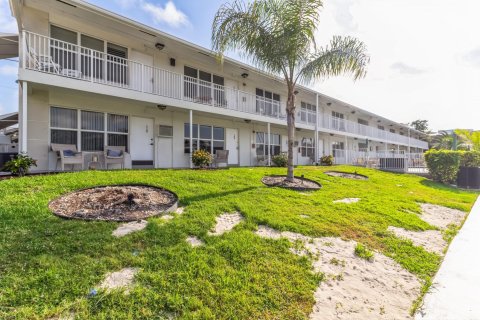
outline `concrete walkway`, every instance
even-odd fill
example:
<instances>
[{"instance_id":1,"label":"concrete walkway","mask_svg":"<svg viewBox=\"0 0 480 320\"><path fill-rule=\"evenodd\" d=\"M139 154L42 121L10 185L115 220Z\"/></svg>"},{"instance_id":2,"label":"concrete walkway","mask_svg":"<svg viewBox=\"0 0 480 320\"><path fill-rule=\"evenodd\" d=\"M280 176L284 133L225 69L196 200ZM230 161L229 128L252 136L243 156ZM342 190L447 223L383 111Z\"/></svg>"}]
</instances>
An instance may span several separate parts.
<instances>
[{"instance_id":1,"label":"concrete walkway","mask_svg":"<svg viewBox=\"0 0 480 320\"><path fill-rule=\"evenodd\" d=\"M423 306L416 315L415 320L480 320L480 198L478 198L472 210L463 227L454 239L451 244L443 262L437 274L434 279L430 292L426 295Z\"/></svg>"}]
</instances>

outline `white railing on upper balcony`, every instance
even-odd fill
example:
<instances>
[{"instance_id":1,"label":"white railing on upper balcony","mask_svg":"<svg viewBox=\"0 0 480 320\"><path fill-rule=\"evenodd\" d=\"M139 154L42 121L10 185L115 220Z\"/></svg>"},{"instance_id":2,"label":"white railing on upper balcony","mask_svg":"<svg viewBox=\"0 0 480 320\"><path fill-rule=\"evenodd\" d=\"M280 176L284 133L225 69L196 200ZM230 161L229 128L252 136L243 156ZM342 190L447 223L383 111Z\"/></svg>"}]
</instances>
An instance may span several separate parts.
<instances>
[{"instance_id":1,"label":"white railing on upper balcony","mask_svg":"<svg viewBox=\"0 0 480 320\"><path fill-rule=\"evenodd\" d=\"M413 147L428 149L428 142L423 141L406 136L390 132L355 122L328 115L321 115L319 118L319 127L341 132L350 133L356 135L397 144L409 145Z\"/></svg>"},{"instance_id":2,"label":"white railing on upper balcony","mask_svg":"<svg viewBox=\"0 0 480 320\"><path fill-rule=\"evenodd\" d=\"M23 31L23 48L22 64L24 68L76 79L113 86L146 93L247 113L265 116L280 119L286 119L284 103L232 88L180 74L127 59L30 32ZM397 143L408 144L408 137L380 130L353 122L331 117L319 117L319 128L325 128L333 130L347 132ZM295 122L315 126L316 113L309 110L305 111L300 109ZM427 148L426 142L411 138L411 147Z\"/></svg>"},{"instance_id":3,"label":"white railing on upper balcony","mask_svg":"<svg viewBox=\"0 0 480 320\"><path fill-rule=\"evenodd\" d=\"M280 102L238 90L147 65L120 57L33 33L29 32L23 32L25 51L24 49L23 64L25 68L77 79L119 87L123 88L207 105L280 119L285 119Z\"/></svg>"}]
</instances>

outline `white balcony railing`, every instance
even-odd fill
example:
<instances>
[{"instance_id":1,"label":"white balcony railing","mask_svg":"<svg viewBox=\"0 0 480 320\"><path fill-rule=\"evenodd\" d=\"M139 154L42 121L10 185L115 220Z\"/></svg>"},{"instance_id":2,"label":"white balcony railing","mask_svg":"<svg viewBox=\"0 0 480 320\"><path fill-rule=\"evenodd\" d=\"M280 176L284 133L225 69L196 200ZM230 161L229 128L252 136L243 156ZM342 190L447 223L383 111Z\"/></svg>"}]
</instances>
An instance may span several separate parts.
<instances>
[{"instance_id":1,"label":"white balcony railing","mask_svg":"<svg viewBox=\"0 0 480 320\"><path fill-rule=\"evenodd\" d=\"M251 114L255 114L278 119L286 119L284 103L232 88L187 76L120 57L62 41L30 32L23 31L23 47L22 66L28 69L70 78L113 86L175 99L187 101ZM319 128L323 128L408 145L409 138L353 122L328 116L320 115L318 120ZM296 122L315 126L315 112L299 110ZM410 146L414 147L427 148L426 142L410 138Z\"/></svg>"},{"instance_id":2,"label":"white balcony railing","mask_svg":"<svg viewBox=\"0 0 480 320\"><path fill-rule=\"evenodd\" d=\"M423 141L406 136L390 132L373 127L360 124L356 122L343 119L324 114L319 116L319 127L336 131L348 133L368 138L375 139L392 143L399 144L426 149L428 149L428 142Z\"/></svg>"}]
</instances>

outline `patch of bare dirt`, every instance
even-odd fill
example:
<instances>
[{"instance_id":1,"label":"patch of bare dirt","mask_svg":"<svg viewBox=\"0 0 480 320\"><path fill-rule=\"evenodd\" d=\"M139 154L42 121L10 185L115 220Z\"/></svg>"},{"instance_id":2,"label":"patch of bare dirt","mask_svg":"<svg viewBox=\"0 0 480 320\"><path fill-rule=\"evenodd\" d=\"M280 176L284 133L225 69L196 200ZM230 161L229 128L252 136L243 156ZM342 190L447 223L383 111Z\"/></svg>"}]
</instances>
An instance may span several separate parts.
<instances>
[{"instance_id":1,"label":"patch of bare dirt","mask_svg":"<svg viewBox=\"0 0 480 320\"><path fill-rule=\"evenodd\" d=\"M216 224L212 232L207 233L212 236L218 236L224 234L224 233L232 230L233 228L244 220L243 216L238 212L234 212L236 213L225 213L221 215L216 218Z\"/></svg>"},{"instance_id":2,"label":"patch of bare dirt","mask_svg":"<svg viewBox=\"0 0 480 320\"><path fill-rule=\"evenodd\" d=\"M368 177L366 176L355 173L342 172L336 171L326 171L328 172L323 172L327 175L335 177L340 177L349 179L360 180L368 180Z\"/></svg>"},{"instance_id":3,"label":"patch of bare dirt","mask_svg":"<svg viewBox=\"0 0 480 320\"><path fill-rule=\"evenodd\" d=\"M300 255L310 253L314 258L313 264L315 271L325 273L326 279L321 282L314 295L316 302L309 319L319 320L340 319L350 320L391 319L411 319L409 312L413 302L420 293L421 284L416 276L403 269L400 265L393 260L381 254L376 251L373 261L367 261L354 254L356 241L345 241L339 238L326 237L322 238L313 238L290 232L281 232L265 226L259 226L256 234L262 237L276 239L284 237L294 243L301 241L305 249L295 249L291 251Z\"/></svg>"},{"instance_id":4,"label":"patch of bare dirt","mask_svg":"<svg viewBox=\"0 0 480 320\"><path fill-rule=\"evenodd\" d=\"M442 256L444 251L447 246L447 242L443 238L442 232L437 230L415 231L411 231L396 227L389 226L387 230L393 232L396 237L411 240L414 245L423 247L427 251L436 253Z\"/></svg>"},{"instance_id":5,"label":"patch of bare dirt","mask_svg":"<svg viewBox=\"0 0 480 320\"><path fill-rule=\"evenodd\" d=\"M104 280L100 285L100 288L108 291L116 289L128 289L133 283L135 275L138 273L138 269L134 268L125 268L119 271L107 274Z\"/></svg>"},{"instance_id":6,"label":"patch of bare dirt","mask_svg":"<svg viewBox=\"0 0 480 320\"><path fill-rule=\"evenodd\" d=\"M122 237L134 232L140 231L146 228L148 222L144 220L140 220L142 221L136 221L125 223L121 225L115 230L113 231L112 235L116 237Z\"/></svg>"},{"instance_id":7,"label":"patch of bare dirt","mask_svg":"<svg viewBox=\"0 0 480 320\"><path fill-rule=\"evenodd\" d=\"M437 205L422 203L424 204L420 204L422 211L421 219L432 225L442 229L446 229L449 225L454 224L452 225L460 226L465 219L466 213L462 211L441 206Z\"/></svg>"},{"instance_id":8,"label":"patch of bare dirt","mask_svg":"<svg viewBox=\"0 0 480 320\"><path fill-rule=\"evenodd\" d=\"M176 209L177 197L170 191L159 188L147 186L105 186L76 191L57 198L50 203L49 207L56 215L67 218L90 220L121 221L135 221L158 215L162 213L171 211Z\"/></svg>"},{"instance_id":9,"label":"patch of bare dirt","mask_svg":"<svg viewBox=\"0 0 480 320\"><path fill-rule=\"evenodd\" d=\"M346 199L342 199L333 201L333 203L343 203L347 204L356 203L360 201L362 199L358 198L344 198Z\"/></svg>"},{"instance_id":10,"label":"patch of bare dirt","mask_svg":"<svg viewBox=\"0 0 480 320\"><path fill-rule=\"evenodd\" d=\"M317 190L321 188L320 184L314 181L307 179L303 178L295 177L293 182L286 180L286 176L266 176L262 178L262 182L266 185L272 187L279 187L296 190Z\"/></svg>"},{"instance_id":11,"label":"patch of bare dirt","mask_svg":"<svg viewBox=\"0 0 480 320\"><path fill-rule=\"evenodd\" d=\"M190 236L186 238L186 242L189 244L193 247L198 247L203 245L204 243L203 241L198 238L194 236Z\"/></svg>"}]
</instances>

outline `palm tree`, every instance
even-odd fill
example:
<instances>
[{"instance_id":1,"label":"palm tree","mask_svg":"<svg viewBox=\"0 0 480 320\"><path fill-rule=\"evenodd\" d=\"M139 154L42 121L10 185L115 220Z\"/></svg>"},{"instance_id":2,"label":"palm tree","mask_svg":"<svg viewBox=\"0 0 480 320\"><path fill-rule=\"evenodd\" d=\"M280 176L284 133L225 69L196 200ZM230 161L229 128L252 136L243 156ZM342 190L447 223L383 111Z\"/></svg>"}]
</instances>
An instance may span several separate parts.
<instances>
[{"instance_id":1,"label":"palm tree","mask_svg":"<svg viewBox=\"0 0 480 320\"><path fill-rule=\"evenodd\" d=\"M463 129L457 129L456 131L455 129L455 134L459 137L466 148L467 149L475 151L480 151L480 131L475 131Z\"/></svg>"},{"instance_id":2,"label":"palm tree","mask_svg":"<svg viewBox=\"0 0 480 320\"><path fill-rule=\"evenodd\" d=\"M297 83L309 84L316 80L342 74L351 74L356 81L366 75L366 67L369 61L364 43L354 38L335 36L326 47L317 47L315 41L315 33L317 29L322 0L255 0L249 3L239 0L233 0L233 2L224 4L220 7L215 16L212 27L212 46L221 60L226 50L235 50L251 61L260 69L284 78L287 88L287 101L286 108L288 132L288 168L287 181L293 181L293 151L295 128L295 99Z\"/></svg>"}]
</instances>

